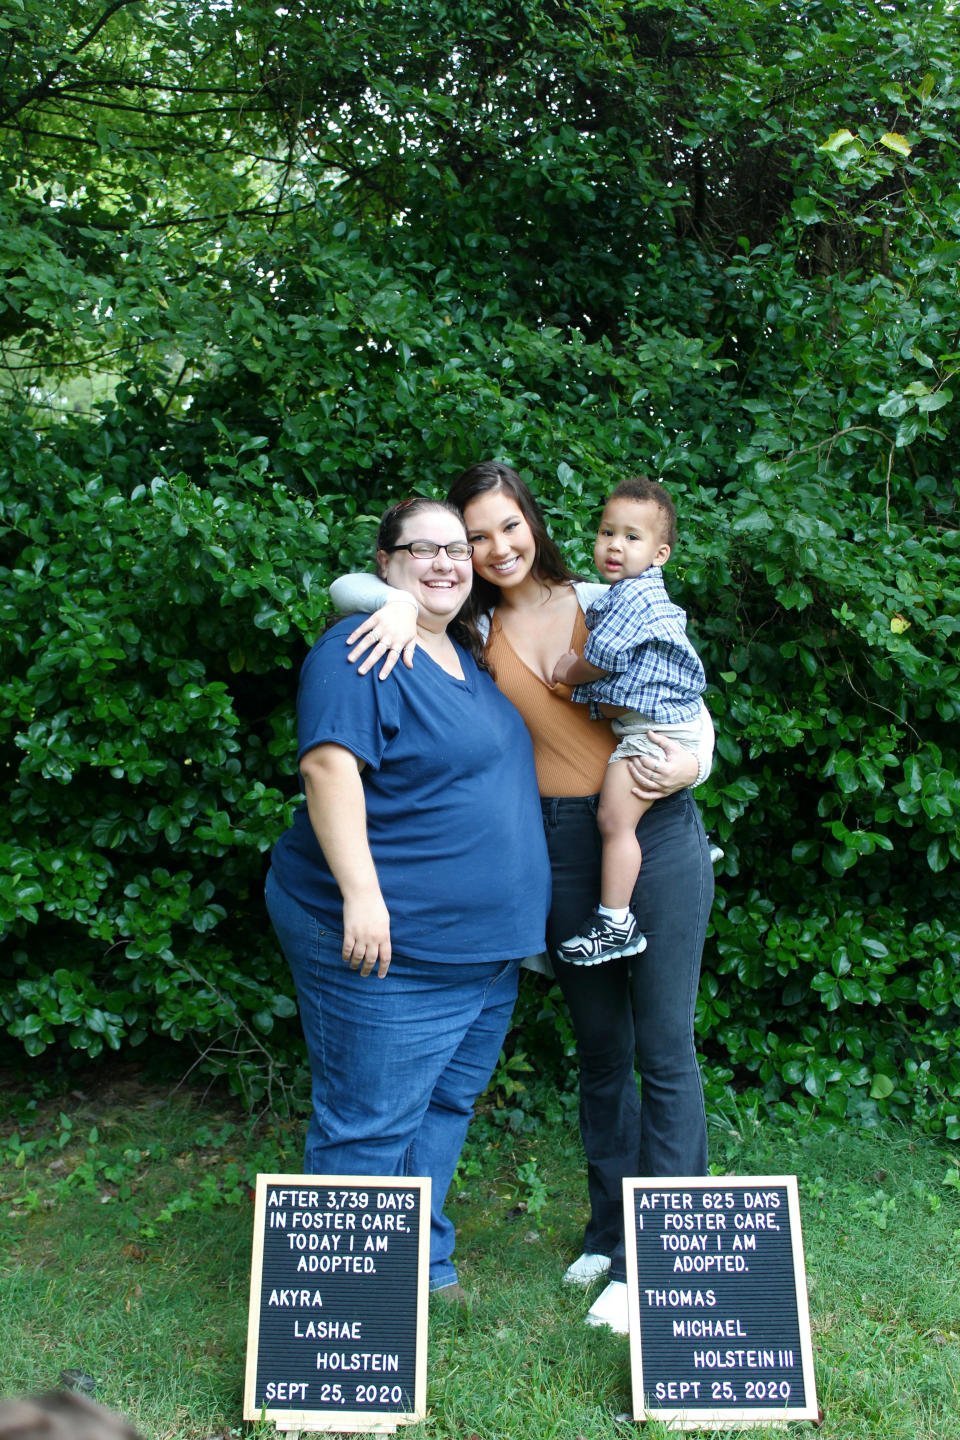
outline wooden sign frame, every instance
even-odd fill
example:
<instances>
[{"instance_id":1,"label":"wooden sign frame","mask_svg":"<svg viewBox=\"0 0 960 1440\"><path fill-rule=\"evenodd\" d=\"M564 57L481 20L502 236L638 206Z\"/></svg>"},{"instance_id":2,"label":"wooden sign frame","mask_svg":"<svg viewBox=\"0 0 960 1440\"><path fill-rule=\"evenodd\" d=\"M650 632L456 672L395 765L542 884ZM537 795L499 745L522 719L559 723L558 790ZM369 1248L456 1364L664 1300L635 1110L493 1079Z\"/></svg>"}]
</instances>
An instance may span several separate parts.
<instances>
[{"instance_id":1,"label":"wooden sign frame","mask_svg":"<svg viewBox=\"0 0 960 1440\"><path fill-rule=\"evenodd\" d=\"M393 1433L399 1425L422 1421L426 1412L427 1331L431 1180L427 1177L258 1174L256 1185L243 1418L252 1421L267 1419L284 1431ZM402 1356L383 1350L385 1321L374 1293L378 1265L389 1274L394 1302L398 1293L413 1316L413 1335L405 1332ZM412 1390L398 1383L400 1372L409 1376L412 1337ZM276 1364L286 1372L265 1379L265 1367ZM401 1255L386 1262L392 1236ZM363 1307L372 1297L376 1300L372 1318ZM314 1352L316 1371L305 1368ZM375 1332L375 1338L364 1334L364 1324Z\"/></svg>"},{"instance_id":2,"label":"wooden sign frame","mask_svg":"<svg viewBox=\"0 0 960 1440\"><path fill-rule=\"evenodd\" d=\"M818 1419L818 1414L796 1175L630 1179L623 1180L633 1405L636 1420L657 1420L676 1430L723 1429Z\"/></svg>"}]
</instances>

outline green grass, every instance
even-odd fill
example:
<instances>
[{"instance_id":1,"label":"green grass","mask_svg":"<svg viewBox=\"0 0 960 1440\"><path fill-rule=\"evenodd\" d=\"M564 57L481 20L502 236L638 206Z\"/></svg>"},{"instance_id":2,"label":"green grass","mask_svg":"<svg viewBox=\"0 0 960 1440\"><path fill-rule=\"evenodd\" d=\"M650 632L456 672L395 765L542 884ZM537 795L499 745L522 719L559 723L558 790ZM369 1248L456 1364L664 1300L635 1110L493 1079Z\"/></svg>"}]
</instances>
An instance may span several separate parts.
<instances>
[{"instance_id":1,"label":"green grass","mask_svg":"<svg viewBox=\"0 0 960 1440\"><path fill-rule=\"evenodd\" d=\"M298 1170L303 1122L265 1119L252 1126L228 1101L149 1085L125 1070L98 1072L85 1093L74 1091L36 1104L9 1088L0 1102L0 1392L7 1397L50 1387L67 1368L93 1376L100 1401L129 1415L149 1440L240 1434L252 1215L249 1182L256 1170ZM960 1171L955 1150L902 1131L852 1132L767 1122L745 1107L713 1126L713 1156L716 1172L798 1174L822 1427L791 1425L791 1434L834 1440L960 1440ZM430 1318L428 1420L405 1431L410 1440L612 1440L632 1432L628 1342L581 1323L591 1297L560 1285L561 1270L578 1251L585 1203L582 1164L570 1097L554 1097L541 1124L517 1135L488 1112L474 1127L452 1200L462 1281L476 1296L470 1310L435 1309ZM643 1435L655 1440L667 1432L649 1423Z\"/></svg>"}]
</instances>

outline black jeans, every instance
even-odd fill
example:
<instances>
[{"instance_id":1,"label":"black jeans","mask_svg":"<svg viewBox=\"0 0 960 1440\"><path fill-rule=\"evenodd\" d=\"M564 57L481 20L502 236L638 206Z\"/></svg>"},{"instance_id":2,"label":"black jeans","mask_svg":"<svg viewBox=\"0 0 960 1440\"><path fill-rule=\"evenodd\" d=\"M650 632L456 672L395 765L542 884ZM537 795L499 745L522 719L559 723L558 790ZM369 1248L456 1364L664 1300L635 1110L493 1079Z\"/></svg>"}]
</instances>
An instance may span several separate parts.
<instances>
[{"instance_id":1,"label":"black jeans","mask_svg":"<svg viewBox=\"0 0 960 1440\"><path fill-rule=\"evenodd\" d=\"M572 1017L580 1065L580 1126L587 1161L590 1216L583 1243L584 1252L611 1255L610 1279L625 1280L622 1184L623 1177L696 1176L707 1172L706 1118L692 1027L705 931L714 891L713 873L699 811L688 789L654 803L636 829L644 857L632 905L648 943L642 954L583 968L558 960L555 946L572 935L599 901L601 842L596 823L597 796L543 799L543 815L553 874L553 904L548 923L548 942L557 978ZM635 1059L641 1078L642 1102L634 1072Z\"/></svg>"}]
</instances>

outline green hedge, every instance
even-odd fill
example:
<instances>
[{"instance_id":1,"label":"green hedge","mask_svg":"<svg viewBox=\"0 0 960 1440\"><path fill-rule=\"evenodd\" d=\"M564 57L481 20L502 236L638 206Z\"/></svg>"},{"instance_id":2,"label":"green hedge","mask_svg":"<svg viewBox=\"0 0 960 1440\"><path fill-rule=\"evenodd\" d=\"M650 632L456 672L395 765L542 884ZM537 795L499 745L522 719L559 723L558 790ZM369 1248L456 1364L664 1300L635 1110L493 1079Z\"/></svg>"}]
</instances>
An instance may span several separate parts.
<instances>
[{"instance_id":1,"label":"green hedge","mask_svg":"<svg viewBox=\"0 0 960 1440\"><path fill-rule=\"evenodd\" d=\"M81 11L25 0L0 25L4 49L0 226L8 272L0 300L0 797L10 822L0 849L0 1023L21 1054L100 1052L170 1039L253 1098L284 1084L303 1064L290 984L269 931L260 894L267 853L295 804L293 717L296 665L325 620L330 575L368 562L378 511L411 490L440 493L464 465L496 454L525 470L574 563L588 573L596 514L606 489L637 469L664 475L678 502L682 540L667 577L707 664L719 764L699 798L723 849L697 1028L714 1083L754 1086L766 1103L866 1121L893 1114L960 1137L960 859L958 442L960 163L955 141L960 45L953 8L939 0L883 6L759 3L457 3L278 7L109 7L86 27ZM567 1074L554 998L526 990L514 1043L552 1073Z\"/></svg>"},{"instance_id":2,"label":"green hedge","mask_svg":"<svg viewBox=\"0 0 960 1440\"><path fill-rule=\"evenodd\" d=\"M266 854L295 804L293 705L296 666L325 619L325 577L341 566L366 565L375 521L346 496L299 499L249 466L204 488L179 475L124 489L70 467L21 429L0 491L5 584L2 604L4 793L14 839L2 846L0 1008L6 1032L32 1056L64 1043L92 1056L160 1036L187 1043L253 1097L280 1083L299 1046L291 986L268 927L260 895ZM701 794L709 827L725 848L698 1013L698 1035L715 1074L836 1116L910 1115L953 1134L960 1088L956 906L949 866L956 857L956 748L951 749L956 668L951 628L922 624L922 599L958 569L956 532L920 547L905 534L896 537L916 593L898 587L836 516L802 520L800 487L745 501L720 525L717 498L691 484L672 592L686 605L712 681L708 697L719 726L719 764ZM601 493L566 467L544 496L560 534L572 506L585 517ZM532 990L521 1005L519 1043L541 1063L560 1060L536 1024L544 997ZM802 628L784 593L811 590ZM897 634L887 618L894 603L911 626ZM744 616L763 638L744 635Z\"/></svg>"}]
</instances>

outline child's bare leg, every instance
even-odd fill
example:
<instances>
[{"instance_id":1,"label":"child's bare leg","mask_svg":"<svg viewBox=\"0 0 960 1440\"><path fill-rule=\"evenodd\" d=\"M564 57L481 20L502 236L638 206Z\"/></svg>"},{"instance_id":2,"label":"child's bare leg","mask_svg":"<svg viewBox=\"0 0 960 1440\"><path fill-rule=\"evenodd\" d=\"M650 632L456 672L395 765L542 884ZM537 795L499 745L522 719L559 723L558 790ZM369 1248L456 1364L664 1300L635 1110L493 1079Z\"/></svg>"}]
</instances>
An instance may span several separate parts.
<instances>
[{"instance_id":1,"label":"child's bare leg","mask_svg":"<svg viewBox=\"0 0 960 1440\"><path fill-rule=\"evenodd\" d=\"M633 781L625 760L618 760L608 765L600 795L598 814L598 826L603 842L601 878L601 905L614 910L629 907L641 864L641 849L635 835L637 825L652 803L641 800L632 794Z\"/></svg>"},{"instance_id":2,"label":"child's bare leg","mask_svg":"<svg viewBox=\"0 0 960 1440\"><path fill-rule=\"evenodd\" d=\"M592 966L622 957L638 955L646 948L646 940L630 908L632 894L640 868L641 852L635 836L636 825L650 805L632 795L633 782L626 761L616 761L608 765L601 791L598 812L598 825L603 842L600 906L585 920L579 932L557 946L557 954L561 960L572 965Z\"/></svg>"}]
</instances>

